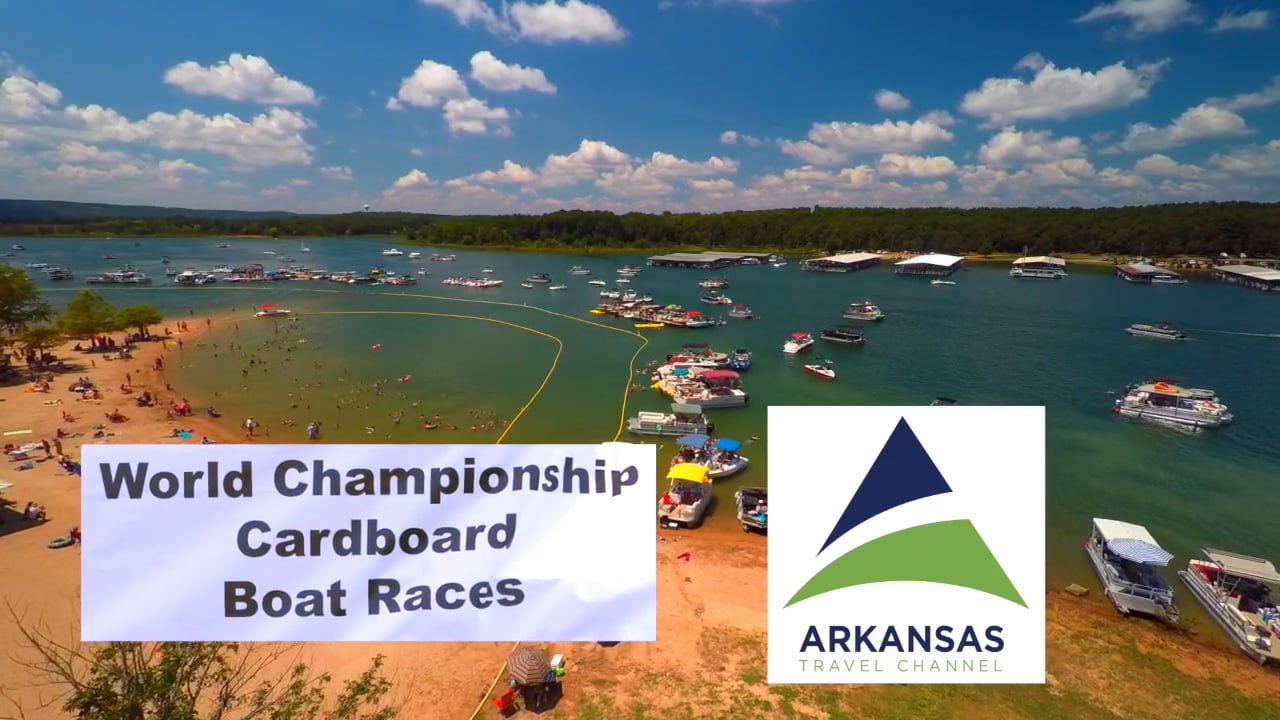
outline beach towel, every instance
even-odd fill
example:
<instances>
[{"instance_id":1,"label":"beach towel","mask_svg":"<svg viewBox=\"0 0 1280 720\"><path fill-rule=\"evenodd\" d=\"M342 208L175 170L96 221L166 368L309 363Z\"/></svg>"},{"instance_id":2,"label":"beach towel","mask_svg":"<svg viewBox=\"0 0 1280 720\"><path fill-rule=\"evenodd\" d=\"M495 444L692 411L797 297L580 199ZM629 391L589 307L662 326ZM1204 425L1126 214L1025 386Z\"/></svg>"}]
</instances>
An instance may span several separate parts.
<instances>
[{"instance_id":1,"label":"beach towel","mask_svg":"<svg viewBox=\"0 0 1280 720\"><path fill-rule=\"evenodd\" d=\"M181 431L178 433L178 437L185 440L188 440L192 438L192 433L188 431Z\"/></svg>"}]
</instances>

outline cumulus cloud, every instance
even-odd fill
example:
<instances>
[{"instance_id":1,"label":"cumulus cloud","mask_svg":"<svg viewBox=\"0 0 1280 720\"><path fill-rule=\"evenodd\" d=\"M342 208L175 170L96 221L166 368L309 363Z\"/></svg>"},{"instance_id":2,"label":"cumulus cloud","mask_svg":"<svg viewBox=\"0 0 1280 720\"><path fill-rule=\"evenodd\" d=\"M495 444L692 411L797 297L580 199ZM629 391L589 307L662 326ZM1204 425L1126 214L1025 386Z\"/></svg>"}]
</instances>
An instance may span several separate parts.
<instances>
[{"instance_id":1,"label":"cumulus cloud","mask_svg":"<svg viewBox=\"0 0 1280 720\"><path fill-rule=\"evenodd\" d=\"M1200 104L1185 111L1166 126L1160 128L1144 122L1130 124L1122 141L1110 148L1107 152L1145 152L1175 148L1200 140L1244 136L1252 133L1243 118L1230 110L1207 104Z\"/></svg>"},{"instance_id":2,"label":"cumulus cloud","mask_svg":"<svg viewBox=\"0 0 1280 720\"><path fill-rule=\"evenodd\" d=\"M1059 68L1041 57L1031 63L1025 58L1019 64L1023 70L1039 64L1030 81L1014 77L985 79L979 88L965 94L960 107L964 113L983 118L990 124L1001 125L1030 120L1061 120L1129 106L1146 98L1170 61L1165 60L1129 67L1123 62L1118 62L1096 71L1088 71L1078 68Z\"/></svg>"},{"instance_id":3,"label":"cumulus cloud","mask_svg":"<svg viewBox=\"0 0 1280 720\"><path fill-rule=\"evenodd\" d=\"M751 148L757 148L762 146L765 142L763 139L749 135L743 134L733 130L727 130L722 133L719 138L720 143L727 145L736 145L741 144Z\"/></svg>"},{"instance_id":4,"label":"cumulus cloud","mask_svg":"<svg viewBox=\"0 0 1280 720\"><path fill-rule=\"evenodd\" d=\"M1262 31L1270 28L1273 16L1270 11L1259 9L1241 13L1234 10L1228 11L1223 14L1217 19L1212 28L1213 32L1244 31Z\"/></svg>"},{"instance_id":5,"label":"cumulus cloud","mask_svg":"<svg viewBox=\"0 0 1280 720\"><path fill-rule=\"evenodd\" d=\"M433 109L440 108L447 128L454 133L478 135L493 134L506 137L512 134L509 122L513 114L506 108L492 107L485 101L472 97L469 88L460 73L452 66L432 60L423 60L413 73L402 80L396 95L387 101L387 109L398 112L408 107ZM481 76L493 82L501 81L509 83L517 79L524 81L531 79L530 69L517 66L507 66L488 53L488 58L480 58ZM511 70L519 71L513 77ZM473 56L473 71L476 66Z\"/></svg>"},{"instance_id":6,"label":"cumulus cloud","mask_svg":"<svg viewBox=\"0 0 1280 720\"><path fill-rule=\"evenodd\" d=\"M570 42L594 43L599 42L617 42L627 35L615 17L599 5L578 0L545 0L541 2L504 2L497 8L484 0L418 0L420 5L447 10L461 26L468 27L479 26L498 36L547 44Z\"/></svg>"},{"instance_id":7,"label":"cumulus cloud","mask_svg":"<svg viewBox=\"0 0 1280 720\"><path fill-rule=\"evenodd\" d=\"M1050 131L1020 131L1014 126L1006 126L979 148L979 161L985 165L1001 167L1013 164L1048 162L1080 157L1085 153L1084 145L1079 138L1071 136L1055 138Z\"/></svg>"},{"instance_id":8,"label":"cumulus cloud","mask_svg":"<svg viewBox=\"0 0 1280 720\"><path fill-rule=\"evenodd\" d=\"M320 173L325 177L332 180L350 182L355 180L353 173L352 168L345 166L327 166L320 168Z\"/></svg>"},{"instance_id":9,"label":"cumulus cloud","mask_svg":"<svg viewBox=\"0 0 1280 720\"><path fill-rule=\"evenodd\" d=\"M833 122L813 124L804 141L781 140L778 144L781 151L813 165L831 165L843 163L850 155L859 154L908 153L918 152L928 146L952 141L954 136L935 118L917 120L913 122L887 120L877 124L854 122Z\"/></svg>"},{"instance_id":10,"label":"cumulus cloud","mask_svg":"<svg viewBox=\"0 0 1280 720\"><path fill-rule=\"evenodd\" d=\"M1096 5L1084 14L1074 19L1074 23L1090 23L1104 21L1123 23L1131 35L1137 36L1161 33L1172 29L1180 25L1200 22L1200 17L1193 3L1188 0L1116 0L1112 2Z\"/></svg>"},{"instance_id":11,"label":"cumulus cloud","mask_svg":"<svg viewBox=\"0 0 1280 720\"><path fill-rule=\"evenodd\" d=\"M557 90L556 86L549 81L541 69L505 63L488 51L481 51L474 54L470 60L471 78L488 90L499 92L512 92L526 89L547 94L554 94Z\"/></svg>"},{"instance_id":12,"label":"cumulus cloud","mask_svg":"<svg viewBox=\"0 0 1280 720\"><path fill-rule=\"evenodd\" d=\"M218 97L239 102L252 102L265 105L313 105L319 102L314 90L306 84L279 74L264 57L234 53L226 60L204 67L194 61L182 62L168 69L164 75L164 82L192 95Z\"/></svg>"},{"instance_id":13,"label":"cumulus cloud","mask_svg":"<svg viewBox=\"0 0 1280 720\"><path fill-rule=\"evenodd\" d=\"M874 98L875 103L879 109L886 111L900 111L908 109L912 106L909 99L900 93L889 89L882 89L875 93Z\"/></svg>"},{"instance_id":14,"label":"cumulus cloud","mask_svg":"<svg viewBox=\"0 0 1280 720\"><path fill-rule=\"evenodd\" d=\"M407 106L422 108L436 108L448 101L469 98L470 94L465 81L456 69L449 65L432 60L423 60L417 68L408 76L402 79L396 95L388 100L387 107L392 110L399 110Z\"/></svg>"}]
</instances>

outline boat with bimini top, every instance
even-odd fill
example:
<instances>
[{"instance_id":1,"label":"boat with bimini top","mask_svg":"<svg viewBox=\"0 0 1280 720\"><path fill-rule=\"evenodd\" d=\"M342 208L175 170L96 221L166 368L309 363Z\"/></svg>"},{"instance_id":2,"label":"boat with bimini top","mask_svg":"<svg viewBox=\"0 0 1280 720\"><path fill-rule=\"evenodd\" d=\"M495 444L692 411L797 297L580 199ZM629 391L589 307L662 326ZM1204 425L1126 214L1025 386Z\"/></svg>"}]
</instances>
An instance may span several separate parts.
<instances>
[{"instance_id":1,"label":"boat with bimini top","mask_svg":"<svg viewBox=\"0 0 1280 720\"><path fill-rule=\"evenodd\" d=\"M885 316L881 309L877 306L869 301L865 301L861 303L851 303L842 314L842 318L868 321L882 321Z\"/></svg>"},{"instance_id":2,"label":"boat with bimini top","mask_svg":"<svg viewBox=\"0 0 1280 720\"><path fill-rule=\"evenodd\" d=\"M1126 387L1122 397L1114 402L1114 412L1122 416L1195 431L1205 428L1216 428L1232 423L1234 416L1211 389L1185 388L1175 384L1176 378L1157 378L1147 382L1132 384Z\"/></svg>"},{"instance_id":3,"label":"boat with bimini top","mask_svg":"<svg viewBox=\"0 0 1280 720\"><path fill-rule=\"evenodd\" d=\"M751 308L745 305L738 304L728 311L728 315L730 318L741 319L754 319L754 314Z\"/></svg>"},{"instance_id":4,"label":"boat with bimini top","mask_svg":"<svg viewBox=\"0 0 1280 720\"><path fill-rule=\"evenodd\" d=\"M639 435L680 437L692 434L708 434L714 431L714 424L709 421L700 406L674 403L670 406L671 412L667 413L641 411L634 417L628 419L627 426L628 432Z\"/></svg>"},{"instance_id":5,"label":"boat with bimini top","mask_svg":"<svg viewBox=\"0 0 1280 720\"><path fill-rule=\"evenodd\" d=\"M787 354L798 354L808 350L814 345L814 340L809 333L797 332L792 334L788 340L783 345L782 351Z\"/></svg>"},{"instance_id":6,"label":"boat with bimini top","mask_svg":"<svg viewBox=\"0 0 1280 720\"><path fill-rule=\"evenodd\" d=\"M735 491L736 515L744 532L753 532L767 533L768 509L767 511L768 491L766 487L748 487L744 486Z\"/></svg>"},{"instance_id":7,"label":"boat with bimini top","mask_svg":"<svg viewBox=\"0 0 1280 720\"><path fill-rule=\"evenodd\" d=\"M1260 664L1280 664L1280 575L1272 562L1265 559L1227 551L1207 548L1202 550L1203 559L1191 559L1186 569L1178 572L1179 577L1197 601L1245 654Z\"/></svg>"},{"instance_id":8,"label":"boat with bimini top","mask_svg":"<svg viewBox=\"0 0 1280 720\"><path fill-rule=\"evenodd\" d=\"M848 326L837 325L820 331L820 338L824 340L839 343L860 345L865 344L866 340L864 334Z\"/></svg>"},{"instance_id":9,"label":"boat with bimini top","mask_svg":"<svg viewBox=\"0 0 1280 720\"><path fill-rule=\"evenodd\" d=\"M1091 536L1085 543L1086 553L1102 585L1105 595L1121 615L1140 614L1162 620L1172 625L1177 625L1180 613L1173 600L1173 592L1157 569L1167 566L1173 555L1160 546L1145 527L1131 523L1109 519L1093 518Z\"/></svg>"},{"instance_id":10,"label":"boat with bimini top","mask_svg":"<svg viewBox=\"0 0 1280 720\"><path fill-rule=\"evenodd\" d=\"M552 278L545 272L538 272L526 277L525 281L538 284L548 284L552 282Z\"/></svg>"},{"instance_id":11,"label":"boat with bimini top","mask_svg":"<svg viewBox=\"0 0 1280 720\"><path fill-rule=\"evenodd\" d=\"M723 305L732 304L732 300L718 292L714 291L700 293L700 301L707 304L718 305Z\"/></svg>"},{"instance_id":12,"label":"boat with bimini top","mask_svg":"<svg viewBox=\"0 0 1280 720\"><path fill-rule=\"evenodd\" d=\"M742 443L738 440L727 438L722 438L714 441L698 462L708 468L710 477L714 479L728 478L741 472L746 469L750 462L749 458L741 455Z\"/></svg>"},{"instance_id":13,"label":"boat with bimini top","mask_svg":"<svg viewBox=\"0 0 1280 720\"><path fill-rule=\"evenodd\" d=\"M730 355L726 365L727 369L739 372L742 372L750 369L752 360L752 354L746 348L738 348Z\"/></svg>"},{"instance_id":14,"label":"boat with bimini top","mask_svg":"<svg viewBox=\"0 0 1280 720\"><path fill-rule=\"evenodd\" d=\"M1126 327L1125 332L1133 336L1138 337L1166 340L1173 340L1178 341L1187 339L1186 335L1180 331L1166 324L1153 325L1147 324L1134 324Z\"/></svg>"},{"instance_id":15,"label":"boat with bimini top","mask_svg":"<svg viewBox=\"0 0 1280 720\"><path fill-rule=\"evenodd\" d=\"M694 463L680 463L670 468L667 475L670 485L668 490L659 501L657 514L661 526L674 529L698 527L703 520L712 498L712 482L709 469L702 465Z\"/></svg>"}]
</instances>

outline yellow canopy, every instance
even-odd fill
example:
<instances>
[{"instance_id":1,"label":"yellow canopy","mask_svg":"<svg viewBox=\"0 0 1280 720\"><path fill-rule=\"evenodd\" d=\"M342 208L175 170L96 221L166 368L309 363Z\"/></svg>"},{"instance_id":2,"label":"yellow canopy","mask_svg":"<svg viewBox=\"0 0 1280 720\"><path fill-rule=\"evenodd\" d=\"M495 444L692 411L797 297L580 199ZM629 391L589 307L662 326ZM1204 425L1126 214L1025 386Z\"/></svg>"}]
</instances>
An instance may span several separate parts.
<instances>
[{"instance_id":1,"label":"yellow canopy","mask_svg":"<svg viewBox=\"0 0 1280 720\"><path fill-rule=\"evenodd\" d=\"M684 462L672 466L667 477L670 480L700 483L710 483L709 470L706 466L695 463Z\"/></svg>"}]
</instances>

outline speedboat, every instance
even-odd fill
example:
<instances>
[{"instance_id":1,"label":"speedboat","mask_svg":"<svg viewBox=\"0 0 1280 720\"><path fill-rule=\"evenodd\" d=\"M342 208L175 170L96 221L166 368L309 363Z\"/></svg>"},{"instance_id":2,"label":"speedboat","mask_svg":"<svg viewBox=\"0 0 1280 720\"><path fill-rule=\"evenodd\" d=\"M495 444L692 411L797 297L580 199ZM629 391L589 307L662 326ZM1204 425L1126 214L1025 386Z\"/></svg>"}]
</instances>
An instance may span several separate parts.
<instances>
[{"instance_id":1,"label":"speedboat","mask_svg":"<svg viewBox=\"0 0 1280 720\"><path fill-rule=\"evenodd\" d=\"M672 403L670 413L640 411L637 416L628 419L627 428L629 432L639 435L681 437L691 434L709 434L714 431L714 424L710 423L700 406Z\"/></svg>"},{"instance_id":2,"label":"speedboat","mask_svg":"<svg viewBox=\"0 0 1280 720\"><path fill-rule=\"evenodd\" d=\"M726 365L727 369L739 372L745 371L749 369L751 365L752 355L747 349L739 348L734 351L730 356Z\"/></svg>"},{"instance_id":3,"label":"speedboat","mask_svg":"<svg viewBox=\"0 0 1280 720\"><path fill-rule=\"evenodd\" d=\"M939 396L934 399L930 404L930 406L955 406L959 404L957 400L951 398Z\"/></svg>"},{"instance_id":4,"label":"speedboat","mask_svg":"<svg viewBox=\"0 0 1280 720\"><path fill-rule=\"evenodd\" d=\"M411 251L408 255L408 259L421 259L421 252L417 251ZM304 248L304 251L307 251L309 249Z\"/></svg>"},{"instance_id":5,"label":"speedboat","mask_svg":"<svg viewBox=\"0 0 1280 720\"><path fill-rule=\"evenodd\" d=\"M1155 325L1143 324L1134 324L1126 327L1125 332L1133 336L1166 340L1186 340L1187 338L1185 334L1166 324Z\"/></svg>"},{"instance_id":6,"label":"speedboat","mask_svg":"<svg viewBox=\"0 0 1280 720\"><path fill-rule=\"evenodd\" d=\"M542 284L551 283L552 281L551 277L546 272L541 272L530 275L525 280L532 283L537 283Z\"/></svg>"},{"instance_id":7,"label":"speedboat","mask_svg":"<svg viewBox=\"0 0 1280 720\"><path fill-rule=\"evenodd\" d=\"M1211 389L1185 388L1175 384L1173 377L1129 385L1121 398L1114 402L1114 412L1123 416L1194 431L1204 428L1216 428L1231 423L1234 417Z\"/></svg>"},{"instance_id":8,"label":"speedboat","mask_svg":"<svg viewBox=\"0 0 1280 720\"><path fill-rule=\"evenodd\" d=\"M726 438L722 438L715 443L708 452L703 454L702 458L696 461L708 468L710 478L715 479L726 478L745 470L749 464L749 459L738 454L742 447L742 442Z\"/></svg>"},{"instance_id":9,"label":"speedboat","mask_svg":"<svg viewBox=\"0 0 1280 720\"><path fill-rule=\"evenodd\" d=\"M591 270L575 265L567 271L569 275L580 276L587 275L591 275Z\"/></svg>"},{"instance_id":10,"label":"speedboat","mask_svg":"<svg viewBox=\"0 0 1280 720\"><path fill-rule=\"evenodd\" d=\"M1207 548L1202 550L1204 559L1191 559L1186 569L1178 572L1179 577L1212 618L1246 655L1262 665L1280 663L1280 636L1276 633L1280 625L1280 608L1276 607L1275 591L1280 588L1280 575L1272 561L1228 551Z\"/></svg>"},{"instance_id":11,"label":"speedboat","mask_svg":"<svg viewBox=\"0 0 1280 720\"><path fill-rule=\"evenodd\" d=\"M785 354L798 354L808 350L814 345L814 340L809 333L800 332L796 332L785 342L782 349Z\"/></svg>"},{"instance_id":12,"label":"speedboat","mask_svg":"<svg viewBox=\"0 0 1280 720\"><path fill-rule=\"evenodd\" d=\"M457 256L453 254L446 255L434 254L428 259L433 262L452 262L457 260Z\"/></svg>"},{"instance_id":13,"label":"speedboat","mask_svg":"<svg viewBox=\"0 0 1280 720\"><path fill-rule=\"evenodd\" d=\"M599 279L593 279L586 282L590 286L594 286L603 287L607 285L606 281Z\"/></svg>"},{"instance_id":14,"label":"speedboat","mask_svg":"<svg viewBox=\"0 0 1280 720\"><path fill-rule=\"evenodd\" d=\"M384 256L391 257L400 256L404 255L404 252L398 249L394 248L387 248L380 253Z\"/></svg>"},{"instance_id":15,"label":"speedboat","mask_svg":"<svg viewBox=\"0 0 1280 720\"><path fill-rule=\"evenodd\" d=\"M231 247L231 245L227 243L220 243L215 246L216 248L221 249L227 249Z\"/></svg>"},{"instance_id":16,"label":"speedboat","mask_svg":"<svg viewBox=\"0 0 1280 720\"><path fill-rule=\"evenodd\" d=\"M166 267L162 273L167 277L175 277L178 273L177 269L170 267Z\"/></svg>"},{"instance_id":17,"label":"speedboat","mask_svg":"<svg viewBox=\"0 0 1280 720\"><path fill-rule=\"evenodd\" d=\"M778 268L784 267L788 265L788 261L775 261L770 263L771 267Z\"/></svg>"},{"instance_id":18,"label":"speedboat","mask_svg":"<svg viewBox=\"0 0 1280 720\"><path fill-rule=\"evenodd\" d=\"M931 281L931 285L940 286L953 286L957 284L953 281L941 279L935 279Z\"/></svg>"},{"instance_id":19,"label":"speedboat","mask_svg":"<svg viewBox=\"0 0 1280 720\"><path fill-rule=\"evenodd\" d=\"M1105 594L1121 615L1139 614L1157 618L1176 626L1180 613L1173 601L1173 592L1156 568L1167 566L1173 555L1161 548L1145 527L1122 521L1093 518L1091 535L1085 545L1087 555L1103 587Z\"/></svg>"},{"instance_id":20,"label":"speedboat","mask_svg":"<svg viewBox=\"0 0 1280 720\"><path fill-rule=\"evenodd\" d=\"M821 331L820 338L829 341L846 344L854 344L861 345L866 343L864 334L846 326L835 326Z\"/></svg>"},{"instance_id":21,"label":"speedboat","mask_svg":"<svg viewBox=\"0 0 1280 720\"><path fill-rule=\"evenodd\" d=\"M831 366L829 361L824 361L820 363L808 364L803 366L804 371L821 379L828 380L832 380L836 379L836 375L835 371Z\"/></svg>"},{"instance_id":22,"label":"speedboat","mask_svg":"<svg viewBox=\"0 0 1280 720\"><path fill-rule=\"evenodd\" d=\"M534 286L534 284L528 281L520 283L520 286L527 289L532 289Z\"/></svg>"},{"instance_id":23,"label":"speedboat","mask_svg":"<svg viewBox=\"0 0 1280 720\"><path fill-rule=\"evenodd\" d=\"M26 246L21 244L11 244L11 250L16 251L23 251L27 250Z\"/></svg>"},{"instance_id":24,"label":"speedboat","mask_svg":"<svg viewBox=\"0 0 1280 720\"><path fill-rule=\"evenodd\" d=\"M554 291L558 291L567 290L569 286L562 284L555 285L551 285L547 290Z\"/></svg>"},{"instance_id":25,"label":"speedboat","mask_svg":"<svg viewBox=\"0 0 1280 720\"><path fill-rule=\"evenodd\" d=\"M729 318L744 319L753 319L754 313L749 306L738 304L733 307L728 313Z\"/></svg>"},{"instance_id":26,"label":"speedboat","mask_svg":"<svg viewBox=\"0 0 1280 720\"><path fill-rule=\"evenodd\" d=\"M881 321L885 317L883 312L875 305L868 301L850 304L841 316L846 319L854 319L868 321Z\"/></svg>"},{"instance_id":27,"label":"speedboat","mask_svg":"<svg viewBox=\"0 0 1280 720\"><path fill-rule=\"evenodd\" d=\"M701 293L700 298L701 302L714 305L723 305L732 304L732 300L718 292L712 291Z\"/></svg>"},{"instance_id":28,"label":"speedboat","mask_svg":"<svg viewBox=\"0 0 1280 720\"><path fill-rule=\"evenodd\" d=\"M103 259L106 260L113 260L118 259L118 256L117 256L113 254L105 254L107 255L103 255Z\"/></svg>"},{"instance_id":29,"label":"speedboat","mask_svg":"<svg viewBox=\"0 0 1280 720\"><path fill-rule=\"evenodd\" d=\"M255 313L255 317L260 318L277 318L291 315L292 311L271 306L269 307L264 307Z\"/></svg>"},{"instance_id":30,"label":"speedboat","mask_svg":"<svg viewBox=\"0 0 1280 720\"><path fill-rule=\"evenodd\" d=\"M698 282L698 286L704 289L713 290L725 289L729 286L729 282L727 278L719 277L721 278L712 278Z\"/></svg>"},{"instance_id":31,"label":"speedboat","mask_svg":"<svg viewBox=\"0 0 1280 720\"><path fill-rule=\"evenodd\" d=\"M61 267L46 267L43 271L48 279L54 281L70 280L74 279L74 274L71 270Z\"/></svg>"},{"instance_id":32,"label":"speedboat","mask_svg":"<svg viewBox=\"0 0 1280 720\"><path fill-rule=\"evenodd\" d=\"M633 281L629 278L619 276L621 277L616 278L616 282L620 284L629 284Z\"/></svg>"},{"instance_id":33,"label":"speedboat","mask_svg":"<svg viewBox=\"0 0 1280 720\"><path fill-rule=\"evenodd\" d=\"M489 267L485 267L481 269L482 274L490 274L495 273L493 269Z\"/></svg>"},{"instance_id":34,"label":"speedboat","mask_svg":"<svg viewBox=\"0 0 1280 720\"><path fill-rule=\"evenodd\" d=\"M669 469L667 478L670 482L669 490L659 501L657 513L660 525L673 529L684 528L694 528L701 524L712 498L712 483L709 469L701 464L693 463L678 463Z\"/></svg>"}]
</instances>

